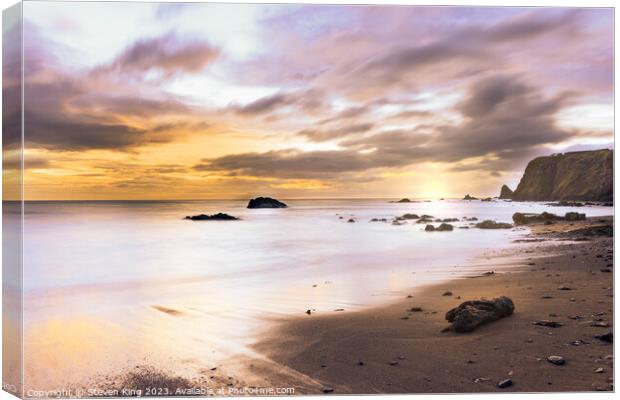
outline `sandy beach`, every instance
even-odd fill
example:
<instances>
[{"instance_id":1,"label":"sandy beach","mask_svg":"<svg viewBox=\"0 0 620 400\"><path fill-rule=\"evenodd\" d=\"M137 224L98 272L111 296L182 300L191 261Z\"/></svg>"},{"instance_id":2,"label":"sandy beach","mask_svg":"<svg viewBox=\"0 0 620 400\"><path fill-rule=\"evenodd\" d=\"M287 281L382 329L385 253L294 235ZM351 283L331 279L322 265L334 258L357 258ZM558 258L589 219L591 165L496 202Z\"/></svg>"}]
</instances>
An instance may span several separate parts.
<instances>
[{"instance_id":1,"label":"sandy beach","mask_svg":"<svg viewBox=\"0 0 620 400\"><path fill-rule=\"evenodd\" d=\"M266 355L274 368L262 372L272 374L285 370L298 372L307 382L296 394L328 392L338 394L381 393L437 393L515 391L524 392L613 390L613 345L594 337L613 330L613 237L592 234L592 227L613 225L611 216L584 221L532 226L532 232L522 239L531 243L520 249L518 254L507 254L513 264L510 270L486 276L465 278L423 288L403 296L403 300L387 306L356 312L338 312L306 315L282 321L255 346L258 352ZM466 300L509 296L515 304L514 315L483 326L470 333L441 332L450 325L445 319L445 312ZM559 328L536 326L533 321L549 320L561 323ZM551 354L565 358L565 365L554 365L546 360ZM510 378L512 386L498 389L497 383ZM279 381L279 386L287 386L280 380L267 377L267 381ZM417 306L423 311L410 311Z\"/></svg>"}]
</instances>

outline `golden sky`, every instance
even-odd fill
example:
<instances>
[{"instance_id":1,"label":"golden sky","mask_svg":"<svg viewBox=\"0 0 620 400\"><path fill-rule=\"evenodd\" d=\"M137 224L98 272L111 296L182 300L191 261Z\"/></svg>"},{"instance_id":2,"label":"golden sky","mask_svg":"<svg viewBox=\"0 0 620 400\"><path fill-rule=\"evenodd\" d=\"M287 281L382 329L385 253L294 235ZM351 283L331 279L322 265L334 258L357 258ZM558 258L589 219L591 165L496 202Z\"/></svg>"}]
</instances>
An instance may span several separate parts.
<instances>
[{"instance_id":1,"label":"golden sky","mask_svg":"<svg viewBox=\"0 0 620 400\"><path fill-rule=\"evenodd\" d=\"M613 10L607 9L418 7L118 3L24 2L25 190L26 199L172 199L245 198L261 195L288 198L381 197L462 197L465 193L496 196L503 182L515 187L527 162L535 156L574 150L613 147ZM18 124L10 125L17 108L5 104L4 175L9 181L19 168L19 145ZM9 64L20 52L6 48L3 72L5 97L18 98L20 77ZM19 25L5 23L4 40L19 39Z\"/></svg>"}]
</instances>

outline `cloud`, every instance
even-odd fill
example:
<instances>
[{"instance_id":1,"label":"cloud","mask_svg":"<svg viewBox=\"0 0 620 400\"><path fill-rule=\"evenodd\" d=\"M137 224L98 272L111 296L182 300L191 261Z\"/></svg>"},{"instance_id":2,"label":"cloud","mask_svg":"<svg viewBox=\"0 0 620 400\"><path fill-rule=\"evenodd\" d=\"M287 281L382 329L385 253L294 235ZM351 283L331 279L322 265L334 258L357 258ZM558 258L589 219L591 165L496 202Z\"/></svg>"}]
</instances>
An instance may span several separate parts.
<instances>
[{"instance_id":1,"label":"cloud","mask_svg":"<svg viewBox=\"0 0 620 400\"><path fill-rule=\"evenodd\" d=\"M116 74L132 77L143 77L150 72L160 73L162 78L169 78L180 73L198 73L215 60L220 54L219 50L204 41L194 40L184 40L173 34L167 34L159 37L143 39L137 41L126 49L111 62L98 67L94 70L95 74L107 73Z\"/></svg>"},{"instance_id":2,"label":"cloud","mask_svg":"<svg viewBox=\"0 0 620 400\"><path fill-rule=\"evenodd\" d=\"M326 130L308 129L301 130L298 135L304 136L313 141L318 142L344 138L345 137L354 134L368 132L375 126L371 123L359 123L356 124L345 126L338 128Z\"/></svg>"},{"instance_id":3,"label":"cloud","mask_svg":"<svg viewBox=\"0 0 620 400\"><path fill-rule=\"evenodd\" d=\"M282 92L260 98L244 105L231 105L227 110L242 116L260 116L270 114L279 111L288 107L294 107L298 110L302 110L311 113L316 111L323 107L323 100L324 96L323 92L315 89L290 92Z\"/></svg>"},{"instance_id":4,"label":"cloud","mask_svg":"<svg viewBox=\"0 0 620 400\"><path fill-rule=\"evenodd\" d=\"M259 153L245 153L204 160L193 168L200 171L226 171L253 176L269 176L290 179L338 179L340 174L383 168L398 168L421 162L455 163L474 158L485 158L482 162L454 166L450 171L488 170L506 170L546 145L555 144L583 133L576 131L557 128L553 117L560 109L573 101L575 93L561 93L552 97L544 96L538 88L525 84L519 76L495 76L475 82L469 89L466 98L454 108L462 114L463 120L460 124L449 125L425 126L407 130L393 130L381 131L368 136L352 137L340 142L342 150L324 151L301 151L292 149ZM301 130L300 134L316 140L346 136L348 131L344 128L340 131ZM353 126L349 133L368 131L373 125Z\"/></svg>"}]
</instances>

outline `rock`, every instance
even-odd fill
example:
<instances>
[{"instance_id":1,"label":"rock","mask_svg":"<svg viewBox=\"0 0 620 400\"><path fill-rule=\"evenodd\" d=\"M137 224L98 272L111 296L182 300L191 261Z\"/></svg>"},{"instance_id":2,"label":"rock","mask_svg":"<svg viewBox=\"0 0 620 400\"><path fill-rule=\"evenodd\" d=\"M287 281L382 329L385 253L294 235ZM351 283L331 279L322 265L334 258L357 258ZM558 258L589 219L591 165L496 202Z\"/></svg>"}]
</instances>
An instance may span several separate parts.
<instances>
[{"instance_id":1,"label":"rock","mask_svg":"<svg viewBox=\"0 0 620 400\"><path fill-rule=\"evenodd\" d=\"M311 315L312 312L309 308L306 312L306 314Z\"/></svg>"},{"instance_id":2,"label":"rock","mask_svg":"<svg viewBox=\"0 0 620 400\"><path fill-rule=\"evenodd\" d=\"M239 218L223 213L219 213L211 215L201 214L193 216L187 216L183 219L195 221L211 220L224 221L239 220Z\"/></svg>"},{"instance_id":3,"label":"rock","mask_svg":"<svg viewBox=\"0 0 620 400\"><path fill-rule=\"evenodd\" d=\"M497 384L498 389L499 388L505 388L509 387L513 385L513 383L511 379L506 379L501 381Z\"/></svg>"},{"instance_id":4,"label":"rock","mask_svg":"<svg viewBox=\"0 0 620 400\"><path fill-rule=\"evenodd\" d=\"M412 312L421 312L424 310L420 307L413 307L409 310Z\"/></svg>"},{"instance_id":5,"label":"rock","mask_svg":"<svg viewBox=\"0 0 620 400\"><path fill-rule=\"evenodd\" d=\"M547 357L547 361L555 365L564 365L566 362L564 358L560 356L554 355L552 355Z\"/></svg>"},{"instance_id":6,"label":"rock","mask_svg":"<svg viewBox=\"0 0 620 400\"><path fill-rule=\"evenodd\" d=\"M451 231L454 229L453 225L445 223L443 223L437 227L434 227L434 226L430 224L426 225L425 230L426 231L430 232L435 231Z\"/></svg>"},{"instance_id":7,"label":"rock","mask_svg":"<svg viewBox=\"0 0 620 400\"><path fill-rule=\"evenodd\" d=\"M603 373L604 371L605 370L601 367L597 368L594 371L594 373Z\"/></svg>"},{"instance_id":8,"label":"rock","mask_svg":"<svg viewBox=\"0 0 620 400\"><path fill-rule=\"evenodd\" d=\"M411 200L407 198L403 198L399 200L398 199L397 203L410 203L411 201Z\"/></svg>"},{"instance_id":9,"label":"rock","mask_svg":"<svg viewBox=\"0 0 620 400\"><path fill-rule=\"evenodd\" d=\"M595 327L601 327L606 328L610 326L609 323L601 321L597 321L592 323L591 322L590 326Z\"/></svg>"},{"instance_id":10,"label":"rock","mask_svg":"<svg viewBox=\"0 0 620 400\"><path fill-rule=\"evenodd\" d=\"M574 221L585 220L586 218L586 214L584 213L571 212L567 212L564 217L565 220L568 221Z\"/></svg>"},{"instance_id":11,"label":"rock","mask_svg":"<svg viewBox=\"0 0 620 400\"><path fill-rule=\"evenodd\" d=\"M565 285L561 285L563 286L558 287L558 290L568 291L573 290L571 287Z\"/></svg>"},{"instance_id":12,"label":"rock","mask_svg":"<svg viewBox=\"0 0 620 400\"><path fill-rule=\"evenodd\" d=\"M490 202L494 200L490 197L486 197L488 198L484 198L480 199L480 201L485 202Z\"/></svg>"},{"instance_id":13,"label":"rock","mask_svg":"<svg viewBox=\"0 0 620 400\"><path fill-rule=\"evenodd\" d=\"M331 393L335 392L333 391L335 390L331 387L324 387L322 390L322 392L326 394Z\"/></svg>"},{"instance_id":14,"label":"rock","mask_svg":"<svg viewBox=\"0 0 620 400\"><path fill-rule=\"evenodd\" d=\"M572 152L544 157L539 157L529 162L522 178L517 188L512 195L512 200L523 201L559 201L563 200L584 201L613 201L613 150L601 149L602 150Z\"/></svg>"},{"instance_id":15,"label":"rock","mask_svg":"<svg viewBox=\"0 0 620 400\"><path fill-rule=\"evenodd\" d=\"M513 192L508 186L504 184L501 188L500 192L499 199L510 199L512 198Z\"/></svg>"},{"instance_id":16,"label":"rock","mask_svg":"<svg viewBox=\"0 0 620 400\"><path fill-rule=\"evenodd\" d=\"M416 214L408 213L406 213L399 217L396 217L397 220L407 220L418 219L421 217Z\"/></svg>"},{"instance_id":17,"label":"rock","mask_svg":"<svg viewBox=\"0 0 620 400\"><path fill-rule=\"evenodd\" d=\"M478 198L471 196L468 194L466 194L463 199L464 200L469 201L474 200L478 200Z\"/></svg>"},{"instance_id":18,"label":"rock","mask_svg":"<svg viewBox=\"0 0 620 400\"><path fill-rule=\"evenodd\" d=\"M513 227L512 224L506 223L501 223L490 220L485 220L485 221L478 223L475 225L477 228L484 229L509 229Z\"/></svg>"},{"instance_id":19,"label":"rock","mask_svg":"<svg viewBox=\"0 0 620 400\"><path fill-rule=\"evenodd\" d=\"M443 293L442 296L451 296L454 294L450 291L447 291Z\"/></svg>"},{"instance_id":20,"label":"rock","mask_svg":"<svg viewBox=\"0 0 620 400\"><path fill-rule=\"evenodd\" d=\"M514 305L511 299L502 295L501 297L490 300L483 299L465 302L447 312L445 318L450 322L452 322L452 326L455 332L470 332L480 325L488 323L510 315L514 312Z\"/></svg>"},{"instance_id":21,"label":"rock","mask_svg":"<svg viewBox=\"0 0 620 400\"><path fill-rule=\"evenodd\" d=\"M347 223L355 223L356 222L353 218L349 218L351 219L348 219Z\"/></svg>"},{"instance_id":22,"label":"rock","mask_svg":"<svg viewBox=\"0 0 620 400\"><path fill-rule=\"evenodd\" d=\"M563 326L563 324L559 322L548 320L538 320L533 322L533 325L548 327L553 328L558 328L562 326Z\"/></svg>"},{"instance_id":23,"label":"rock","mask_svg":"<svg viewBox=\"0 0 620 400\"><path fill-rule=\"evenodd\" d=\"M607 333L599 335L595 335L595 338L606 342L613 343L613 333L614 332L610 331Z\"/></svg>"},{"instance_id":24,"label":"rock","mask_svg":"<svg viewBox=\"0 0 620 400\"><path fill-rule=\"evenodd\" d=\"M262 208L286 208L287 206L286 204L279 201L275 199L267 197L256 197L258 198L251 199L248 204L247 208L251 209Z\"/></svg>"}]
</instances>

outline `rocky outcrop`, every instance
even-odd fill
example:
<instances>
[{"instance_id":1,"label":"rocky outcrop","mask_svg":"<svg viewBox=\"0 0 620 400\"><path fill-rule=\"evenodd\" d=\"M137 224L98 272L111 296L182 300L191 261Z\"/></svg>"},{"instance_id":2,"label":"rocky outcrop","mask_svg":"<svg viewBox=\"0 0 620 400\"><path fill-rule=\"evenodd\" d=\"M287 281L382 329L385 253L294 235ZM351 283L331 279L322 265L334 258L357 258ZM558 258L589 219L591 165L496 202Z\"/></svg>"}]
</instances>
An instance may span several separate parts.
<instances>
[{"instance_id":1,"label":"rocky outcrop","mask_svg":"<svg viewBox=\"0 0 620 400\"><path fill-rule=\"evenodd\" d=\"M513 192L508 186L504 184L501 188L500 193L499 199L512 199L513 193Z\"/></svg>"},{"instance_id":2,"label":"rocky outcrop","mask_svg":"<svg viewBox=\"0 0 620 400\"><path fill-rule=\"evenodd\" d=\"M542 157L530 161L518 186L511 198L518 201L550 201L569 200L592 201L613 201L613 150L603 149L594 151L573 152Z\"/></svg>"},{"instance_id":3,"label":"rocky outcrop","mask_svg":"<svg viewBox=\"0 0 620 400\"><path fill-rule=\"evenodd\" d=\"M397 203L410 203L411 201L411 200L407 198L403 198L403 199L397 201Z\"/></svg>"},{"instance_id":4,"label":"rocky outcrop","mask_svg":"<svg viewBox=\"0 0 620 400\"><path fill-rule=\"evenodd\" d=\"M223 213L218 213L211 215L201 214L193 216L186 216L184 219L188 220L197 221L211 220L212 221L224 221L239 220L239 218Z\"/></svg>"},{"instance_id":5,"label":"rocky outcrop","mask_svg":"<svg viewBox=\"0 0 620 400\"><path fill-rule=\"evenodd\" d=\"M286 208L287 206L286 204L279 201L275 199L268 197L259 197L254 199L251 199L247 207L251 209L260 208Z\"/></svg>"},{"instance_id":6,"label":"rocky outcrop","mask_svg":"<svg viewBox=\"0 0 620 400\"><path fill-rule=\"evenodd\" d=\"M552 213L544 212L540 214L526 213L520 213L518 212L513 214L512 218L515 224L522 225L552 221L562 220L569 221L577 221L586 219L586 215L583 213L571 212L567 212L564 217L556 215Z\"/></svg>"},{"instance_id":7,"label":"rocky outcrop","mask_svg":"<svg viewBox=\"0 0 620 400\"><path fill-rule=\"evenodd\" d=\"M468 194L466 194L463 199L464 200L469 201L474 200L478 200L478 198L471 196Z\"/></svg>"},{"instance_id":8,"label":"rocky outcrop","mask_svg":"<svg viewBox=\"0 0 620 400\"><path fill-rule=\"evenodd\" d=\"M447 312L445 318L452 323L452 329L456 332L468 332L472 331L479 326L499 319L511 315L514 311L514 305L511 299L502 295L501 297L489 300L485 299L465 302Z\"/></svg>"}]
</instances>

